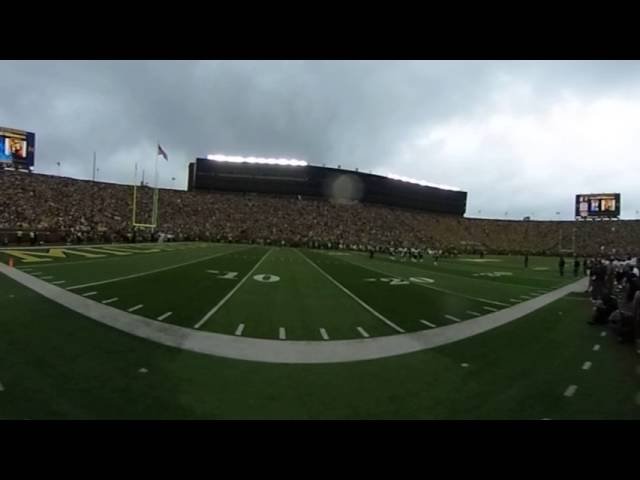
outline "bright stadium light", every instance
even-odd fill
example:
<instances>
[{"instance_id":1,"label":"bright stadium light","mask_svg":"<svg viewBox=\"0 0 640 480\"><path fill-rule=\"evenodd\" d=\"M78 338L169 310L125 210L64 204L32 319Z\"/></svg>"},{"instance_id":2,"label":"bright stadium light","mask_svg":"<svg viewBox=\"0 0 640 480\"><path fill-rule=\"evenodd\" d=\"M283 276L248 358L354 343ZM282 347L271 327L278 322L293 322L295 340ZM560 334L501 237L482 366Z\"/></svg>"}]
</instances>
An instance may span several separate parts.
<instances>
[{"instance_id":1,"label":"bright stadium light","mask_svg":"<svg viewBox=\"0 0 640 480\"><path fill-rule=\"evenodd\" d=\"M456 191L462 191L459 188L445 185L436 184L424 181L414 179L407 177L397 175L393 174L387 174L386 176L391 179L417 184L423 186L427 186L436 188L449 190Z\"/></svg>"},{"instance_id":2,"label":"bright stadium light","mask_svg":"<svg viewBox=\"0 0 640 480\"><path fill-rule=\"evenodd\" d=\"M239 163L244 163L267 164L272 165L295 166L306 166L309 164L305 161L297 160L296 159L272 158L250 157L230 156L219 154L207 155L207 159L224 162Z\"/></svg>"}]
</instances>

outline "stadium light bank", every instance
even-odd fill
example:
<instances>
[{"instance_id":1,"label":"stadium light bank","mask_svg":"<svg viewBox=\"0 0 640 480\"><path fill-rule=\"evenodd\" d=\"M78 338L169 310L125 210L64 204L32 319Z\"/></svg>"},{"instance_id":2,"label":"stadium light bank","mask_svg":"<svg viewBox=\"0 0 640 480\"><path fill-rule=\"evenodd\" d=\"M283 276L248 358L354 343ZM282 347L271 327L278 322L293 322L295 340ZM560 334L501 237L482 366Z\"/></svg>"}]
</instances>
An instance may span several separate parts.
<instances>
[{"instance_id":1,"label":"stadium light bank","mask_svg":"<svg viewBox=\"0 0 640 480\"><path fill-rule=\"evenodd\" d=\"M446 185L442 185L414 179L407 177L397 175L393 174L386 174L387 177L392 179L410 183L442 189L456 191L461 191L461 189L459 188Z\"/></svg>"},{"instance_id":2,"label":"stadium light bank","mask_svg":"<svg viewBox=\"0 0 640 480\"><path fill-rule=\"evenodd\" d=\"M295 166L306 166L309 164L305 161L293 159L275 158L247 157L220 155L219 153L214 155L207 155L207 159L223 162L240 163L267 164L272 165Z\"/></svg>"},{"instance_id":3,"label":"stadium light bank","mask_svg":"<svg viewBox=\"0 0 640 480\"><path fill-rule=\"evenodd\" d=\"M260 164L288 166L308 166L309 164L305 161L293 159L277 158L249 157L235 156L231 156L220 154L207 155L207 159L222 162ZM453 191L461 191L460 188L444 185L436 184L393 174L386 174L385 176L391 179L415 184Z\"/></svg>"}]
</instances>

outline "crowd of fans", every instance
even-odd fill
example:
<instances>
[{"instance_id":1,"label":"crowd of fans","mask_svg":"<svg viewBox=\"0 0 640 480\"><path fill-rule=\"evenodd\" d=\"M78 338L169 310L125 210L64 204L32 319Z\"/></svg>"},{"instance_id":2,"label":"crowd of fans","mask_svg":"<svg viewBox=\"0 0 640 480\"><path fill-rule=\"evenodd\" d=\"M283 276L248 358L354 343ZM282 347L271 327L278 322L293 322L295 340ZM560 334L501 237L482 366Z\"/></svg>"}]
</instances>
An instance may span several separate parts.
<instances>
[{"instance_id":1,"label":"crowd of fans","mask_svg":"<svg viewBox=\"0 0 640 480\"><path fill-rule=\"evenodd\" d=\"M477 219L407 210L372 204L343 204L315 198L283 197L249 194L160 190L158 230L179 240L207 240L285 245L301 245L328 248L347 248L351 245L370 246L377 248L428 248L451 252L471 252L553 254L563 250L573 250L579 254L592 256L606 254L640 256L640 221L590 222L556 221L516 221ZM131 186L4 170L0 172L0 239L3 244L73 242L123 242L150 238L147 230L134 231L131 224L133 209ZM138 223L151 223L153 189L142 187L138 189L136 213Z\"/></svg>"},{"instance_id":2,"label":"crowd of fans","mask_svg":"<svg viewBox=\"0 0 640 480\"><path fill-rule=\"evenodd\" d=\"M609 325L620 342L635 342L638 353L640 353L640 266L638 258L628 258L612 257L606 258L596 257L589 260L585 265L589 279L588 291L594 304L593 311L593 316L589 323L593 325Z\"/></svg>"}]
</instances>

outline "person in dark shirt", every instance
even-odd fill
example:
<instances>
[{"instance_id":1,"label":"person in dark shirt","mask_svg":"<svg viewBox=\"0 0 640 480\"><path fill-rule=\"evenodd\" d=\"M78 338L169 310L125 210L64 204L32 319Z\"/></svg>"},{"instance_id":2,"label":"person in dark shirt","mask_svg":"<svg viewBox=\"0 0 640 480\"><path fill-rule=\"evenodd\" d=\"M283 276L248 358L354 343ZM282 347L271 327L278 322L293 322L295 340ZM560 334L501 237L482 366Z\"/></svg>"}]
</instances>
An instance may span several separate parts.
<instances>
[{"instance_id":1,"label":"person in dark shirt","mask_svg":"<svg viewBox=\"0 0 640 480\"><path fill-rule=\"evenodd\" d=\"M573 271L574 277L577 277L579 272L580 266L580 262L578 258L576 256L574 259L574 267Z\"/></svg>"},{"instance_id":2,"label":"person in dark shirt","mask_svg":"<svg viewBox=\"0 0 640 480\"><path fill-rule=\"evenodd\" d=\"M565 260L563 256L560 256L560 258L558 264L559 268L560 276L564 276Z\"/></svg>"},{"instance_id":3,"label":"person in dark shirt","mask_svg":"<svg viewBox=\"0 0 640 480\"><path fill-rule=\"evenodd\" d=\"M524 268L528 268L529 261L529 257L527 253L525 253L524 260Z\"/></svg>"},{"instance_id":4,"label":"person in dark shirt","mask_svg":"<svg viewBox=\"0 0 640 480\"><path fill-rule=\"evenodd\" d=\"M588 262L586 256L583 260L583 275L587 275L588 273Z\"/></svg>"}]
</instances>

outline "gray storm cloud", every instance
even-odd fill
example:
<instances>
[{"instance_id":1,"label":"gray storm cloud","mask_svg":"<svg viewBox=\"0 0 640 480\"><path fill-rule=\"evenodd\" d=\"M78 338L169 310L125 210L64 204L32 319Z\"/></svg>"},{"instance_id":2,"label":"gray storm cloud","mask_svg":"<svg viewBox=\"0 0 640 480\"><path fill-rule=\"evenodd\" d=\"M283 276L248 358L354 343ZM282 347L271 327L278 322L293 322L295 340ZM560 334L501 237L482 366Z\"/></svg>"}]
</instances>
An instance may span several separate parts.
<instances>
[{"instance_id":1,"label":"gray storm cloud","mask_svg":"<svg viewBox=\"0 0 640 480\"><path fill-rule=\"evenodd\" d=\"M0 62L0 125L37 132L36 171L56 174L58 160L63 175L90 179L93 150L97 152L101 180L131 183L135 164L151 174L155 158L155 144L159 140L171 159L161 163L161 185L185 188L187 162L210 153L297 158L319 165L341 165L345 168L395 174L459 187L469 192L468 215L516 218L532 214L537 218L555 218L554 212L561 211L563 218L571 218L574 193L616 191L623 194L623 216L636 217L640 202L635 180L627 173L636 168L635 152L640 150L640 132L629 125L640 124L640 62L363 61L91 61L41 61L9 62Z\"/></svg>"}]
</instances>

